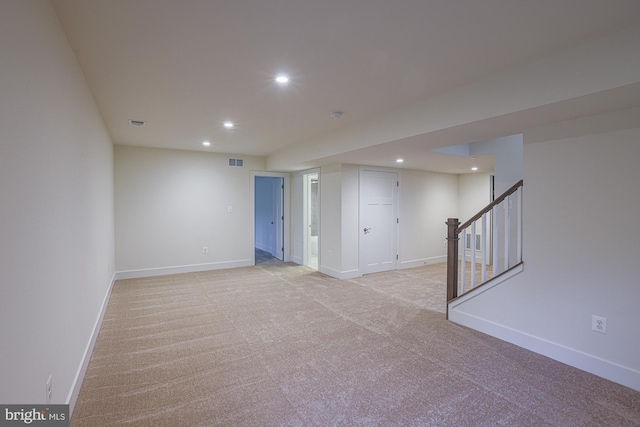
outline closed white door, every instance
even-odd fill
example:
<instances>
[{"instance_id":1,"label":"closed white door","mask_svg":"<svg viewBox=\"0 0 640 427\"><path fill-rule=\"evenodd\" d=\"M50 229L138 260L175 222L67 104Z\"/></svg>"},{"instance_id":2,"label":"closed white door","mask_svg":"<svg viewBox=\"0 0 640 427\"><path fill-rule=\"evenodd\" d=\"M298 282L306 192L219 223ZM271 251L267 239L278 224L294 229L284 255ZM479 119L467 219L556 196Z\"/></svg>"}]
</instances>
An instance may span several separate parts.
<instances>
[{"instance_id":1,"label":"closed white door","mask_svg":"<svg viewBox=\"0 0 640 427\"><path fill-rule=\"evenodd\" d=\"M398 185L398 173L391 172L362 169L360 173L360 268L363 274L397 269Z\"/></svg>"}]
</instances>

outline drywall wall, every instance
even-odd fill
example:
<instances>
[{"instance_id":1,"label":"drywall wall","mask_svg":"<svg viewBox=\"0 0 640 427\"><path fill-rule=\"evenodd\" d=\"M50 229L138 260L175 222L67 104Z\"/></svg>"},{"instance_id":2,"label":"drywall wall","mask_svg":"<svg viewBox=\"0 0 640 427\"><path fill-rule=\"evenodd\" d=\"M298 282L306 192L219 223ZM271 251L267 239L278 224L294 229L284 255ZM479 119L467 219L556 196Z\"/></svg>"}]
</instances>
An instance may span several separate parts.
<instances>
[{"instance_id":1,"label":"drywall wall","mask_svg":"<svg viewBox=\"0 0 640 427\"><path fill-rule=\"evenodd\" d=\"M253 202L251 198L252 179L251 170L264 170L264 158L244 156L244 167L229 167L227 155L213 153L120 146L115 146L115 194L116 262L118 277L132 277L251 265L253 256L252 235ZM208 247L208 253L203 255L203 247Z\"/></svg>"},{"instance_id":2,"label":"drywall wall","mask_svg":"<svg viewBox=\"0 0 640 427\"><path fill-rule=\"evenodd\" d=\"M524 272L449 311L451 319L515 343L580 368L640 390L640 334L637 328L640 323L640 295L638 257L640 250L640 228L634 225L634 220L640 216L640 200L637 187L640 177L637 161L640 157L640 108L576 120L525 132L524 159ZM607 334L592 331L592 314L607 318Z\"/></svg>"},{"instance_id":3,"label":"drywall wall","mask_svg":"<svg viewBox=\"0 0 640 427\"><path fill-rule=\"evenodd\" d=\"M446 261L446 250L445 241L447 230L445 223L448 217L456 217L458 213L458 175L411 170L401 170L400 203L399 268L407 268Z\"/></svg>"},{"instance_id":4,"label":"drywall wall","mask_svg":"<svg viewBox=\"0 0 640 427\"><path fill-rule=\"evenodd\" d=\"M490 154L494 156L495 193L496 197L502 194L523 178L523 134L512 135L479 142L470 143L470 156L477 156Z\"/></svg>"},{"instance_id":5,"label":"drywall wall","mask_svg":"<svg viewBox=\"0 0 640 427\"><path fill-rule=\"evenodd\" d=\"M113 146L92 96L56 16L49 1L3 1L0 17L0 152L0 319L0 401L4 404L46 404L45 384L52 374L52 404L74 403L88 358L92 340L114 275Z\"/></svg>"},{"instance_id":6,"label":"drywall wall","mask_svg":"<svg viewBox=\"0 0 640 427\"><path fill-rule=\"evenodd\" d=\"M342 164L341 205L341 248L342 252L341 255L342 271L343 277L352 277L361 275L359 268L359 239L360 235L359 218L359 181L360 171L358 165Z\"/></svg>"},{"instance_id":7,"label":"drywall wall","mask_svg":"<svg viewBox=\"0 0 640 427\"><path fill-rule=\"evenodd\" d=\"M458 214L460 222L465 222L491 202L491 173L472 173L468 174L459 175L458 180Z\"/></svg>"},{"instance_id":8,"label":"drywall wall","mask_svg":"<svg viewBox=\"0 0 640 427\"><path fill-rule=\"evenodd\" d=\"M308 171L302 171L291 174L291 191L290 195L291 199L291 261L301 265L304 263L304 214L304 175Z\"/></svg>"},{"instance_id":9,"label":"drywall wall","mask_svg":"<svg viewBox=\"0 0 640 427\"><path fill-rule=\"evenodd\" d=\"M319 177L320 185L320 228L319 241L320 249L318 270L333 277L342 278L342 239L341 216L342 208L341 204L342 196L342 165L337 164L321 168Z\"/></svg>"}]
</instances>

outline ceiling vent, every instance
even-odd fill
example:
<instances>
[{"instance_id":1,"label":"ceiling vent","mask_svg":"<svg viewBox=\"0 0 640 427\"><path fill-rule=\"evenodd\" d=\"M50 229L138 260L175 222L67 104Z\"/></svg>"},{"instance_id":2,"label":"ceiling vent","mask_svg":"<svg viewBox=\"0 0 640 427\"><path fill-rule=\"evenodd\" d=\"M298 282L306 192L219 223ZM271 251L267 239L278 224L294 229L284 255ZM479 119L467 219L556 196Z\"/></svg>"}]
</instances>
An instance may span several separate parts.
<instances>
[{"instance_id":1,"label":"ceiling vent","mask_svg":"<svg viewBox=\"0 0 640 427\"><path fill-rule=\"evenodd\" d=\"M145 121L137 120L131 120L130 118L129 123L130 125L140 127L144 126L146 123Z\"/></svg>"},{"instance_id":2,"label":"ceiling vent","mask_svg":"<svg viewBox=\"0 0 640 427\"><path fill-rule=\"evenodd\" d=\"M241 159L229 158L228 161L229 166L232 167L243 167L243 159Z\"/></svg>"}]
</instances>

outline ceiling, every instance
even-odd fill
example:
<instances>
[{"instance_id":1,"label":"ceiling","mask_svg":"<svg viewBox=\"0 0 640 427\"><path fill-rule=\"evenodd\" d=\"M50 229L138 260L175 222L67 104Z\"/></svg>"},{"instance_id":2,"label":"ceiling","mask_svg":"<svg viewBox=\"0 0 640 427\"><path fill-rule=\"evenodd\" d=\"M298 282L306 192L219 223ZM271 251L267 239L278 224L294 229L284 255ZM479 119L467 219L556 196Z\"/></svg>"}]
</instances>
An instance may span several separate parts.
<instances>
[{"instance_id":1,"label":"ceiling","mask_svg":"<svg viewBox=\"0 0 640 427\"><path fill-rule=\"evenodd\" d=\"M502 72L582 44L640 22L640 0L396 0L52 0L56 10L115 144L264 156L329 135L337 134ZM469 172L469 159L424 150L419 143L420 136L410 135L387 144L324 156L324 162L332 161L395 166L396 155L413 159L410 168L455 173ZM289 74L291 82L283 88L272 80L280 72ZM486 171L492 167L491 157L478 160ZM236 122L232 132L221 125L226 119ZM142 128L129 125L131 119L147 122ZM329 114L335 109L345 112L338 120ZM449 138L445 144L467 143ZM291 164L290 170L306 167L301 164ZM201 145L206 139L213 144L207 148Z\"/></svg>"}]
</instances>

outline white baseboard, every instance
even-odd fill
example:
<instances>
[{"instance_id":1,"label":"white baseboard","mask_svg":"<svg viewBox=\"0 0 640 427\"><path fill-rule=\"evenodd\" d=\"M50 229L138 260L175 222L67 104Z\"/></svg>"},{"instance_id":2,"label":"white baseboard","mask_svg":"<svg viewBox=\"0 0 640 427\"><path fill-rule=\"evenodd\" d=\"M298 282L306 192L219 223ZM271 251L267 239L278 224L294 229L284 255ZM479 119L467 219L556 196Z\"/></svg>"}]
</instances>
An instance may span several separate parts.
<instances>
[{"instance_id":1,"label":"white baseboard","mask_svg":"<svg viewBox=\"0 0 640 427\"><path fill-rule=\"evenodd\" d=\"M446 262L447 260L446 254L441 256L434 257L405 261L401 261L399 265L399 269L403 269L419 267L427 265Z\"/></svg>"},{"instance_id":2,"label":"white baseboard","mask_svg":"<svg viewBox=\"0 0 640 427\"><path fill-rule=\"evenodd\" d=\"M116 278L116 273L114 273L104 298L88 342L81 360L80 365L72 382L72 386L65 402L69 405L69 418L72 415L92 354L104 316Z\"/></svg>"},{"instance_id":3,"label":"white baseboard","mask_svg":"<svg viewBox=\"0 0 640 427\"><path fill-rule=\"evenodd\" d=\"M640 392L640 371L608 361L592 355L516 330L507 327L457 310L449 308L449 320L456 323L484 333L500 339L574 367L636 390Z\"/></svg>"},{"instance_id":4,"label":"white baseboard","mask_svg":"<svg viewBox=\"0 0 640 427\"><path fill-rule=\"evenodd\" d=\"M351 278L361 277L362 275L359 269L343 271L340 271L323 266L319 266L318 271L329 276L342 280L353 279Z\"/></svg>"},{"instance_id":5,"label":"white baseboard","mask_svg":"<svg viewBox=\"0 0 640 427\"><path fill-rule=\"evenodd\" d=\"M177 274L229 268L245 267L254 265L253 261L249 259L244 260L240 260L221 262L188 265L145 269L122 271L116 272L116 280L128 279Z\"/></svg>"}]
</instances>

